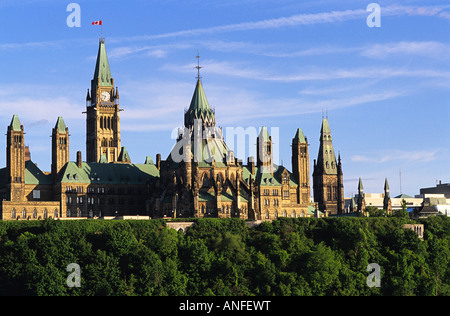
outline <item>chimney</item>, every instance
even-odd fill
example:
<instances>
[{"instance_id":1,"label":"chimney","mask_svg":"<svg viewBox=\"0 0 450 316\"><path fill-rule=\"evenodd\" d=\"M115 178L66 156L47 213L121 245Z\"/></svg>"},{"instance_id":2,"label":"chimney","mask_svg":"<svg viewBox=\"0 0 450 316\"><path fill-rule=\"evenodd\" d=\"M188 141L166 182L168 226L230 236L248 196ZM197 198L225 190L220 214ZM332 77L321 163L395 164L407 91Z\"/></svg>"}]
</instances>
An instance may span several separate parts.
<instances>
[{"instance_id":1,"label":"chimney","mask_svg":"<svg viewBox=\"0 0 450 316\"><path fill-rule=\"evenodd\" d=\"M157 154L156 157L156 166L159 171L161 168L161 154Z\"/></svg>"},{"instance_id":2,"label":"chimney","mask_svg":"<svg viewBox=\"0 0 450 316\"><path fill-rule=\"evenodd\" d=\"M82 166L82 156L81 151L77 151L77 156L76 161L78 168L81 168Z\"/></svg>"},{"instance_id":3,"label":"chimney","mask_svg":"<svg viewBox=\"0 0 450 316\"><path fill-rule=\"evenodd\" d=\"M247 164L250 169L251 174L255 174L255 160L253 156L252 157L248 157L248 162Z\"/></svg>"},{"instance_id":4,"label":"chimney","mask_svg":"<svg viewBox=\"0 0 450 316\"><path fill-rule=\"evenodd\" d=\"M32 160L31 159L31 155L30 150L28 145L26 145L24 149L25 155L24 153L25 157L25 162L28 161Z\"/></svg>"}]
</instances>

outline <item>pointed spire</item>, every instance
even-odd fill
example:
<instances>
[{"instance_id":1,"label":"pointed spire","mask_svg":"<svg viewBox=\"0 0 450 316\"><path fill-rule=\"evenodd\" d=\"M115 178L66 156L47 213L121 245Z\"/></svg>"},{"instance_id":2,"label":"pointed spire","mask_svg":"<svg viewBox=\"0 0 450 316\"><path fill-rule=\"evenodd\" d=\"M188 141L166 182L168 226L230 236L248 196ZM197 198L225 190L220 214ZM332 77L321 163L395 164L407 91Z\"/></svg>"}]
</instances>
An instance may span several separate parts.
<instances>
[{"instance_id":1,"label":"pointed spire","mask_svg":"<svg viewBox=\"0 0 450 316\"><path fill-rule=\"evenodd\" d=\"M384 187L385 197L389 197L390 195L389 190L389 186L387 178L385 178L385 183Z\"/></svg>"},{"instance_id":2,"label":"pointed spire","mask_svg":"<svg viewBox=\"0 0 450 316\"><path fill-rule=\"evenodd\" d=\"M301 128L298 128L298 129L294 138L294 144L301 143L306 143L306 139Z\"/></svg>"},{"instance_id":3,"label":"pointed spire","mask_svg":"<svg viewBox=\"0 0 450 316\"><path fill-rule=\"evenodd\" d=\"M103 86L108 87L112 86L112 78L106 51L104 39L100 39L99 43L99 47L93 81L95 86Z\"/></svg>"},{"instance_id":4,"label":"pointed spire","mask_svg":"<svg viewBox=\"0 0 450 316\"><path fill-rule=\"evenodd\" d=\"M11 121L10 126L13 131L21 131L21 124L19 118L17 114L14 114Z\"/></svg>"},{"instance_id":5,"label":"pointed spire","mask_svg":"<svg viewBox=\"0 0 450 316\"><path fill-rule=\"evenodd\" d=\"M186 127L194 125L194 119L202 119L203 123L211 126L215 124L215 113L211 110L200 80L198 78L197 83L189 108L185 114L185 125Z\"/></svg>"},{"instance_id":6,"label":"pointed spire","mask_svg":"<svg viewBox=\"0 0 450 316\"><path fill-rule=\"evenodd\" d=\"M269 134L266 126L262 126L258 138L263 140L264 141L270 141L270 136Z\"/></svg>"},{"instance_id":7,"label":"pointed spire","mask_svg":"<svg viewBox=\"0 0 450 316\"><path fill-rule=\"evenodd\" d=\"M327 134L331 134L331 131L328 120L327 118L323 118L323 120L321 130L321 138Z\"/></svg>"},{"instance_id":8,"label":"pointed spire","mask_svg":"<svg viewBox=\"0 0 450 316\"><path fill-rule=\"evenodd\" d=\"M195 67L198 71L198 74L197 79L200 80L201 78L200 73L200 69L202 68L204 68L200 66L200 61L199 63L200 58L199 51L197 51L197 57L196 55L197 61L197 66Z\"/></svg>"},{"instance_id":9,"label":"pointed spire","mask_svg":"<svg viewBox=\"0 0 450 316\"><path fill-rule=\"evenodd\" d=\"M90 107L92 103L91 100L90 90L88 88L87 92L86 101L86 107Z\"/></svg>"},{"instance_id":10,"label":"pointed spire","mask_svg":"<svg viewBox=\"0 0 450 316\"><path fill-rule=\"evenodd\" d=\"M59 116L56 123L54 130L55 132L58 131L60 133L66 133L66 128L67 128L63 119L63 117Z\"/></svg>"},{"instance_id":11,"label":"pointed spire","mask_svg":"<svg viewBox=\"0 0 450 316\"><path fill-rule=\"evenodd\" d=\"M363 192L363 186L361 178L359 178L358 190L359 192Z\"/></svg>"},{"instance_id":12,"label":"pointed spire","mask_svg":"<svg viewBox=\"0 0 450 316\"><path fill-rule=\"evenodd\" d=\"M323 117L321 129L320 144L317 162L317 165L322 169L324 174L337 174L338 172L337 163L335 154L332 143L331 130L327 119Z\"/></svg>"},{"instance_id":13,"label":"pointed spire","mask_svg":"<svg viewBox=\"0 0 450 316\"><path fill-rule=\"evenodd\" d=\"M122 147L118 159L119 162L123 162L130 163L131 161L130 157L127 151L126 147Z\"/></svg>"}]
</instances>

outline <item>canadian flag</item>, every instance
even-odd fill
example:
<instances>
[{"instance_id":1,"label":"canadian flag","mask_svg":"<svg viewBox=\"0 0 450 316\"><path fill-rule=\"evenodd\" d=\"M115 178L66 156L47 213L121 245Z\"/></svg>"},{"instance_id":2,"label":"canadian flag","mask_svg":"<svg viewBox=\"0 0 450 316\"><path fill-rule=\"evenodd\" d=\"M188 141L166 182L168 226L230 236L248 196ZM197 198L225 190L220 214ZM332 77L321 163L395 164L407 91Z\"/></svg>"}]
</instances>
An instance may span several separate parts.
<instances>
[{"instance_id":1,"label":"canadian flag","mask_svg":"<svg viewBox=\"0 0 450 316\"><path fill-rule=\"evenodd\" d=\"M102 25L102 20L98 20L100 21L96 21L92 22L92 25Z\"/></svg>"}]
</instances>

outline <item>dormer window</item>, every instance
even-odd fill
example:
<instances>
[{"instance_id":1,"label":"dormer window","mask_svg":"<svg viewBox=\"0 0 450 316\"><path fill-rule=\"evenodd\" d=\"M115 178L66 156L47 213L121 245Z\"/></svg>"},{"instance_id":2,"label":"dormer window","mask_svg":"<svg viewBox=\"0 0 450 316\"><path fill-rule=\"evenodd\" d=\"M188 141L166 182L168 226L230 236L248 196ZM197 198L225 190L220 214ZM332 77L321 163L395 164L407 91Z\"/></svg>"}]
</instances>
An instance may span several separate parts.
<instances>
[{"instance_id":1,"label":"dormer window","mask_svg":"<svg viewBox=\"0 0 450 316\"><path fill-rule=\"evenodd\" d=\"M289 184L289 175L286 173L285 172L282 176L282 184Z\"/></svg>"}]
</instances>

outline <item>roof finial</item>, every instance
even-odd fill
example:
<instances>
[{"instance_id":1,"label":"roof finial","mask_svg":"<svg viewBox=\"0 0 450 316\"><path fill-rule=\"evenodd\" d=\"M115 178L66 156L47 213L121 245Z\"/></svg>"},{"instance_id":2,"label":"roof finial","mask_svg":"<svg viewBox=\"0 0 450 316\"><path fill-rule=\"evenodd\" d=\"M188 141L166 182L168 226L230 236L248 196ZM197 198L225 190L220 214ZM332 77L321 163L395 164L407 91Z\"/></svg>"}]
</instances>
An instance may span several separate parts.
<instances>
[{"instance_id":1,"label":"roof finial","mask_svg":"<svg viewBox=\"0 0 450 316\"><path fill-rule=\"evenodd\" d=\"M200 61L199 63L200 57L198 49L197 51L197 57L196 55L197 61L197 66L195 67L198 71L198 74L197 79L200 80L201 78L200 73L200 69L202 68L204 68L200 66Z\"/></svg>"}]
</instances>

